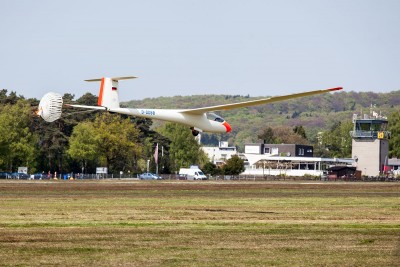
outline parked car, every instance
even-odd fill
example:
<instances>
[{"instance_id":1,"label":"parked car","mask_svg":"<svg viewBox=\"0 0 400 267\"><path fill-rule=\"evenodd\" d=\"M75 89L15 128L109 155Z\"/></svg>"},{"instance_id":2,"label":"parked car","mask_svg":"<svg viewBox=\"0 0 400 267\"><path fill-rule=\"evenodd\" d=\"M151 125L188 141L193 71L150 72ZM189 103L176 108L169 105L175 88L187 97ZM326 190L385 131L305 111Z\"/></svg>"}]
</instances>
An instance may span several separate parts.
<instances>
[{"instance_id":1,"label":"parked car","mask_svg":"<svg viewBox=\"0 0 400 267\"><path fill-rule=\"evenodd\" d=\"M12 179L30 179L30 176L28 174L15 172L16 173L12 173L11 176Z\"/></svg>"},{"instance_id":2,"label":"parked car","mask_svg":"<svg viewBox=\"0 0 400 267\"><path fill-rule=\"evenodd\" d=\"M143 173L139 175L139 178L142 180L159 180L163 178L155 174L151 173Z\"/></svg>"},{"instance_id":3,"label":"parked car","mask_svg":"<svg viewBox=\"0 0 400 267\"><path fill-rule=\"evenodd\" d=\"M187 175L185 174L178 174L177 178L178 176L178 180L187 180Z\"/></svg>"},{"instance_id":4,"label":"parked car","mask_svg":"<svg viewBox=\"0 0 400 267\"><path fill-rule=\"evenodd\" d=\"M33 179L37 180L48 179L48 175L45 173L36 173L34 174L33 175Z\"/></svg>"},{"instance_id":5,"label":"parked car","mask_svg":"<svg viewBox=\"0 0 400 267\"><path fill-rule=\"evenodd\" d=\"M11 173L5 172L0 172L0 179L6 179L11 178Z\"/></svg>"}]
</instances>

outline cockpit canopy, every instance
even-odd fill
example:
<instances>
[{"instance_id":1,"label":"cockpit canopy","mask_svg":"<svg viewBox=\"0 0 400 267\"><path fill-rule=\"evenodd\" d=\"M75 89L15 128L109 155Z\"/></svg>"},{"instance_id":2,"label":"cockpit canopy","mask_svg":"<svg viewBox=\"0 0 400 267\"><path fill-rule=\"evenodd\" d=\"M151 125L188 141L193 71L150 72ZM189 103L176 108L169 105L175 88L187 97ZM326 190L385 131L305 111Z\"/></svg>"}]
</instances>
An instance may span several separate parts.
<instances>
[{"instance_id":1,"label":"cockpit canopy","mask_svg":"<svg viewBox=\"0 0 400 267\"><path fill-rule=\"evenodd\" d=\"M221 122L221 123L225 121L223 118L219 116L214 113L207 113L206 116L207 114L207 119L212 120L217 122Z\"/></svg>"}]
</instances>

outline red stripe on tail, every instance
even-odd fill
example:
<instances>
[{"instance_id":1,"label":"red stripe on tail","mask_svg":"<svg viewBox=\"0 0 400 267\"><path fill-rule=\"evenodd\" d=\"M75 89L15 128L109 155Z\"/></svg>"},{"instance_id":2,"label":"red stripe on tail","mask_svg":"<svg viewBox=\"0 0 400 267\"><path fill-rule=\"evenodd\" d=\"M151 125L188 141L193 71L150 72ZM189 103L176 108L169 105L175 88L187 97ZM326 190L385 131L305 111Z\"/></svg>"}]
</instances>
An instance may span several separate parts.
<instances>
[{"instance_id":1,"label":"red stripe on tail","mask_svg":"<svg viewBox=\"0 0 400 267\"><path fill-rule=\"evenodd\" d=\"M103 94L104 88L105 78L103 78L101 79L101 83L100 90L98 100L98 106L102 106Z\"/></svg>"}]
</instances>

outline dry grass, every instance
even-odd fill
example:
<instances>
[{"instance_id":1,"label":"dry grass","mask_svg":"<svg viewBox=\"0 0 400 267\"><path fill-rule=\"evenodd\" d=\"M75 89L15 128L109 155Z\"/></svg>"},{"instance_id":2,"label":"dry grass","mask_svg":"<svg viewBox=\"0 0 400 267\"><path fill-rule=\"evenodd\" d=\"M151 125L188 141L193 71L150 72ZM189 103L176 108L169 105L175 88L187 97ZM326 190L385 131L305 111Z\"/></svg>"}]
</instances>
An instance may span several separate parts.
<instances>
[{"instance_id":1,"label":"dry grass","mask_svg":"<svg viewBox=\"0 0 400 267\"><path fill-rule=\"evenodd\" d=\"M0 265L6 266L25 265L35 266L42 265L74 266L79 265L113 266L117 265L130 266L338 266L397 266L400 259L400 183L327 183L319 184L295 182L194 182L92 181L17 181L0 181Z\"/></svg>"}]
</instances>

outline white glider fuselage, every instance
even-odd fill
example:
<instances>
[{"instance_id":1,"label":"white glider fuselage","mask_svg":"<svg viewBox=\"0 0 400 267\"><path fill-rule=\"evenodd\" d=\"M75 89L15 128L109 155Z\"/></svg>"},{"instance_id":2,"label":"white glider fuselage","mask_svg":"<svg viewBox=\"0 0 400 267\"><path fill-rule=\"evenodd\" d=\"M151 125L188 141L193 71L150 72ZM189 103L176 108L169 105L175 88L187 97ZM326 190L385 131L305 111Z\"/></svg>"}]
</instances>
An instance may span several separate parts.
<instances>
[{"instance_id":1,"label":"white glider fuselage","mask_svg":"<svg viewBox=\"0 0 400 267\"><path fill-rule=\"evenodd\" d=\"M111 108L107 111L128 115L146 118L179 123L193 127L199 131L220 133L224 133L230 131L230 127L228 126L227 122L221 122L210 120L207 117L206 113L200 114L188 114L184 112L187 110L171 109L152 109L118 108Z\"/></svg>"}]
</instances>

